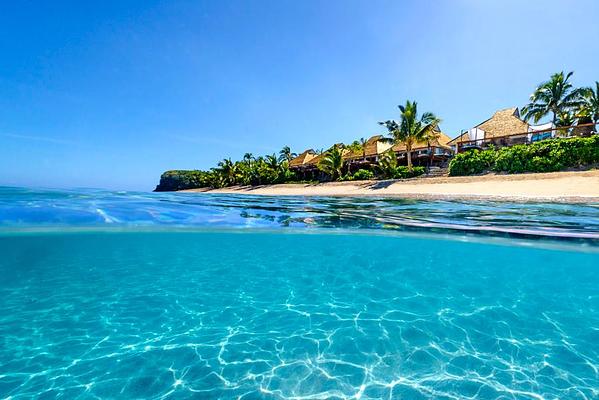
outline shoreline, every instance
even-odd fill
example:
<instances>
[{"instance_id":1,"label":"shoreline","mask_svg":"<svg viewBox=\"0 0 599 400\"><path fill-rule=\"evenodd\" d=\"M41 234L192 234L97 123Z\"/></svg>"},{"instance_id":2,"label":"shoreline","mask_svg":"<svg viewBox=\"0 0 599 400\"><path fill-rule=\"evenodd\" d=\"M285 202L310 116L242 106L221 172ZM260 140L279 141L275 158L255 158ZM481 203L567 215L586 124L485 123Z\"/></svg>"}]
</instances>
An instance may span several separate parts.
<instances>
[{"instance_id":1,"label":"shoreline","mask_svg":"<svg viewBox=\"0 0 599 400\"><path fill-rule=\"evenodd\" d=\"M216 189L187 189L179 192L194 193L235 194L273 196L373 197L380 197L431 200L457 200L474 201L478 200L523 202L599 203L599 169L582 171L567 171L547 173L531 173L508 175L500 174L454 177L421 177L403 180L382 180L334 182L311 184L292 183L257 186L238 186Z\"/></svg>"}]
</instances>

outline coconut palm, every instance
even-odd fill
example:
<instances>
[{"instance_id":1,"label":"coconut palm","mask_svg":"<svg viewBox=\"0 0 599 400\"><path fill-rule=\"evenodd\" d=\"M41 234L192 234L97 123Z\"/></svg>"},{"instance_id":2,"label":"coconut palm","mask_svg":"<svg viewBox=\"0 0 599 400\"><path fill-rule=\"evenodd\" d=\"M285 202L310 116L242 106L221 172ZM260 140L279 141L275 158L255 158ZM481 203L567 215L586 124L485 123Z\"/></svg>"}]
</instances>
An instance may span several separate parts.
<instances>
[{"instance_id":1,"label":"coconut palm","mask_svg":"<svg viewBox=\"0 0 599 400\"><path fill-rule=\"evenodd\" d=\"M562 128L557 131L559 136L568 136L570 131L569 127L573 126L575 122L575 115L570 111L564 111L559 113L558 112L555 122L555 126L558 128Z\"/></svg>"},{"instance_id":2,"label":"coconut palm","mask_svg":"<svg viewBox=\"0 0 599 400\"><path fill-rule=\"evenodd\" d=\"M441 136L441 132L437 126L433 129L429 131L425 138L425 139L427 143L427 148L429 157L429 161L428 168L430 169L431 163L432 165L434 155L432 151L432 148L431 143L438 143L438 141Z\"/></svg>"},{"instance_id":3,"label":"coconut palm","mask_svg":"<svg viewBox=\"0 0 599 400\"><path fill-rule=\"evenodd\" d=\"M411 155L414 143L425 140L428 134L438 126L440 119L430 112L425 112L419 118L417 107L417 102L408 100L405 105L399 105L400 113L400 121L390 120L378 123L386 127L390 136L388 139L396 144L400 143L406 145L407 160L409 172L413 170Z\"/></svg>"},{"instance_id":4,"label":"coconut palm","mask_svg":"<svg viewBox=\"0 0 599 400\"><path fill-rule=\"evenodd\" d=\"M362 160L365 161L366 159L366 148L365 146L367 142L367 139L363 138L360 138L360 141L362 153Z\"/></svg>"},{"instance_id":5,"label":"coconut palm","mask_svg":"<svg viewBox=\"0 0 599 400\"><path fill-rule=\"evenodd\" d=\"M319 169L324 172L331 177L332 180L337 180L342 174L342 170L344 162L342 155L342 150L341 146L334 146L325 153L324 154L318 165Z\"/></svg>"},{"instance_id":6,"label":"coconut palm","mask_svg":"<svg viewBox=\"0 0 599 400\"><path fill-rule=\"evenodd\" d=\"M557 125L559 114L576 108L581 105L581 97L582 91L579 89L574 89L569 80L574 72L569 72L565 75L563 71L558 73L553 74L549 80L540 84L530 96L530 103L523 107L522 111L526 120L533 119L536 124L548 114L552 114L552 124Z\"/></svg>"},{"instance_id":7,"label":"coconut palm","mask_svg":"<svg viewBox=\"0 0 599 400\"><path fill-rule=\"evenodd\" d=\"M591 87L585 88L581 90L582 96L582 102L578 110L578 114L581 119L586 119L594 124L594 130L597 131L597 125L599 122L599 83L597 80L595 83L595 88Z\"/></svg>"},{"instance_id":8,"label":"coconut palm","mask_svg":"<svg viewBox=\"0 0 599 400\"><path fill-rule=\"evenodd\" d=\"M296 157L297 155L296 153L292 152L289 146L284 146L280 152L279 153L279 161L281 162L286 161L289 163L292 159Z\"/></svg>"},{"instance_id":9,"label":"coconut palm","mask_svg":"<svg viewBox=\"0 0 599 400\"><path fill-rule=\"evenodd\" d=\"M236 178L238 166L234 163L230 159L225 159L219 162L217 170L222 177L226 185L234 185L236 182Z\"/></svg>"},{"instance_id":10,"label":"coconut palm","mask_svg":"<svg viewBox=\"0 0 599 400\"><path fill-rule=\"evenodd\" d=\"M381 155L378 162L378 167L382 173L385 178L392 178L395 176L397 169L397 158L395 152L391 149Z\"/></svg>"},{"instance_id":11,"label":"coconut palm","mask_svg":"<svg viewBox=\"0 0 599 400\"><path fill-rule=\"evenodd\" d=\"M243 157L243 161L247 163L245 164L251 165L252 160L253 162L254 157L252 153L245 153Z\"/></svg>"}]
</instances>

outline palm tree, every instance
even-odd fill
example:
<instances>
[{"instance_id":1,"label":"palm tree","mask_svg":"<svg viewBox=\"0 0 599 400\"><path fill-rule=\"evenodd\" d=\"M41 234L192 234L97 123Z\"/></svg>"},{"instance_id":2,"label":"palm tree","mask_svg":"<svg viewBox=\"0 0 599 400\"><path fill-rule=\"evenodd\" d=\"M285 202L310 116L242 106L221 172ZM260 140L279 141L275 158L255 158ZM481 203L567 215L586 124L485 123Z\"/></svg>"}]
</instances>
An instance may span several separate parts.
<instances>
[{"instance_id":1,"label":"palm tree","mask_svg":"<svg viewBox=\"0 0 599 400\"><path fill-rule=\"evenodd\" d=\"M599 122L599 83L597 80L595 83L595 88L591 87L586 88L582 89L582 103L578 110L579 117L584 119L591 120L588 122L592 122L594 126L594 130L597 131L597 125Z\"/></svg>"},{"instance_id":2,"label":"palm tree","mask_svg":"<svg viewBox=\"0 0 599 400\"><path fill-rule=\"evenodd\" d=\"M342 170L344 162L342 156L342 150L341 146L335 145L324 154L318 165L319 169L324 172L331 177L332 180L337 180L342 174Z\"/></svg>"},{"instance_id":3,"label":"palm tree","mask_svg":"<svg viewBox=\"0 0 599 400\"><path fill-rule=\"evenodd\" d=\"M397 168L397 158L395 153L391 148L389 150L382 154L380 158L379 157L378 167L383 174L385 178L394 178Z\"/></svg>"},{"instance_id":4,"label":"palm tree","mask_svg":"<svg viewBox=\"0 0 599 400\"><path fill-rule=\"evenodd\" d=\"M433 161L433 153L431 149L431 143L436 142L438 143L438 141L441 135L441 132L437 126L433 130L429 131L425 138L427 143L427 148L429 156L428 170L429 169L430 170L431 165Z\"/></svg>"},{"instance_id":5,"label":"palm tree","mask_svg":"<svg viewBox=\"0 0 599 400\"><path fill-rule=\"evenodd\" d=\"M363 138L360 138L360 142L362 151L362 161L365 161L366 159L366 151L365 144L367 143L367 139Z\"/></svg>"},{"instance_id":6,"label":"palm tree","mask_svg":"<svg viewBox=\"0 0 599 400\"><path fill-rule=\"evenodd\" d=\"M573 74L573 71L566 74L563 72L552 74L550 80L542 83L537 87L530 97L530 103L523 107L522 111L526 120L533 119L535 123L550 113L552 114L552 122L555 127L559 114L570 110L579 107L581 103L581 89L574 89L569 80Z\"/></svg>"},{"instance_id":7,"label":"palm tree","mask_svg":"<svg viewBox=\"0 0 599 400\"><path fill-rule=\"evenodd\" d=\"M245 153L243 157L244 162L246 162L250 167L251 165L251 163L254 158L252 153Z\"/></svg>"},{"instance_id":8,"label":"palm tree","mask_svg":"<svg viewBox=\"0 0 599 400\"><path fill-rule=\"evenodd\" d=\"M292 152L289 146L284 146L280 152L279 153L279 160L280 162L287 161L288 163L294 158L298 155L297 154Z\"/></svg>"},{"instance_id":9,"label":"palm tree","mask_svg":"<svg viewBox=\"0 0 599 400\"><path fill-rule=\"evenodd\" d=\"M557 114L557 117L555 121L555 126L558 128L566 128L564 129L558 129L559 136L568 136L570 129L565 127L570 127L574 125L575 121L575 116L572 112L568 111L564 111Z\"/></svg>"},{"instance_id":10,"label":"palm tree","mask_svg":"<svg viewBox=\"0 0 599 400\"><path fill-rule=\"evenodd\" d=\"M231 161L230 157L229 159L225 159L219 162L217 170L222 177L226 184L227 185L234 185L236 181L237 165Z\"/></svg>"},{"instance_id":11,"label":"palm tree","mask_svg":"<svg viewBox=\"0 0 599 400\"><path fill-rule=\"evenodd\" d=\"M397 144L401 143L406 146L407 160L409 172L413 170L411 155L413 144L424 140L430 132L438 126L440 119L430 112L426 112L419 118L417 110L417 102L408 100L404 106L400 105L398 107L400 110L400 121L390 120L378 123L386 127L390 136L389 140Z\"/></svg>"}]
</instances>

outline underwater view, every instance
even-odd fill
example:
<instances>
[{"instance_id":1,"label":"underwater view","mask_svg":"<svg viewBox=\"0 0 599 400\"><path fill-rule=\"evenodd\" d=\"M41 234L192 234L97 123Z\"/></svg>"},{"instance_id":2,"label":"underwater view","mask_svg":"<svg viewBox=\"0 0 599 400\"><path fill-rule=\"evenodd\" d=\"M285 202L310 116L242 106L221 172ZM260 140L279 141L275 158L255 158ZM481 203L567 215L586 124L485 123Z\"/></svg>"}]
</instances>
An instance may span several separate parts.
<instances>
[{"instance_id":1,"label":"underwater view","mask_svg":"<svg viewBox=\"0 0 599 400\"><path fill-rule=\"evenodd\" d=\"M0 187L0 398L281 399L596 399L599 395L599 204L581 204L432 201L367 198L272 197L169 193L157 194L87 190L39 190Z\"/></svg>"}]
</instances>

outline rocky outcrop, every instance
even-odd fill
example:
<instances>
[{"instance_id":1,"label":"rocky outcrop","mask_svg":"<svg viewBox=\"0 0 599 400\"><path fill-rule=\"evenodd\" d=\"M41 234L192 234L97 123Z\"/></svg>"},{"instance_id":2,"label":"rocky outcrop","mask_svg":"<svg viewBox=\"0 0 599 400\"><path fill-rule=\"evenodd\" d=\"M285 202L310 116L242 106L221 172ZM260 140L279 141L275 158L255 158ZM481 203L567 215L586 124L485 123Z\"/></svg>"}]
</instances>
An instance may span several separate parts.
<instances>
[{"instance_id":1,"label":"rocky outcrop","mask_svg":"<svg viewBox=\"0 0 599 400\"><path fill-rule=\"evenodd\" d=\"M171 170L165 172L161 175L159 184L156 187L154 191L157 192L173 191L197 188L202 186L201 178L202 176L202 171L194 170Z\"/></svg>"}]
</instances>

